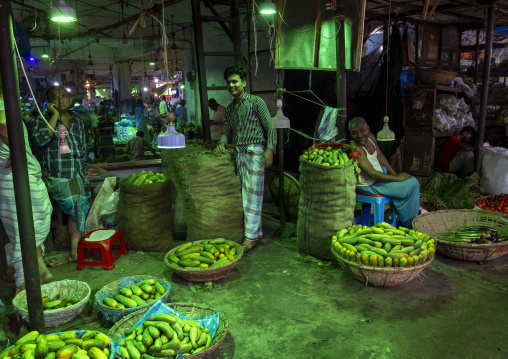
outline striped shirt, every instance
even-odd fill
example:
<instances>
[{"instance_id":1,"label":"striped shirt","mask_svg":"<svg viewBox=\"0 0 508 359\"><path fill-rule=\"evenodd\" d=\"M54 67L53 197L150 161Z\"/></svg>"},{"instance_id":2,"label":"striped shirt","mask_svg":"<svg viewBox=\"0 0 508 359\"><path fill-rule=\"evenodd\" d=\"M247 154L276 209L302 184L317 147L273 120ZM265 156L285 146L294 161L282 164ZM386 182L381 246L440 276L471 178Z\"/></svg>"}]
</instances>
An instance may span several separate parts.
<instances>
[{"instance_id":1,"label":"striped shirt","mask_svg":"<svg viewBox=\"0 0 508 359\"><path fill-rule=\"evenodd\" d=\"M254 144L261 144L275 153L276 147L276 131L271 128L271 117L266 104L260 97L246 93L244 93L241 99L238 107L236 107L234 101L226 108L225 115L225 121L222 128L222 133L219 142L224 144L233 143L237 152L246 152L248 146Z\"/></svg>"},{"instance_id":2,"label":"striped shirt","mask_svg":"<svg viewBox=\"0 0 508 359\"><path fill-rule=\"evenodd\" d=\"M72 153L58 154L60 139L57 132L53 136L49 136L47 124L40 118L37 119L33 134L34 138L41 148L42 152L42 166L43 170L48 172L50 176L60 178L80 178L85 179L87 175L86 158L87 153L85 131L83 122L75 113L71 113L70 127L67 131L66 141ZM57 130L59 125L64 125L59 118L55 126Z\"/></svg>"}]
</instances>

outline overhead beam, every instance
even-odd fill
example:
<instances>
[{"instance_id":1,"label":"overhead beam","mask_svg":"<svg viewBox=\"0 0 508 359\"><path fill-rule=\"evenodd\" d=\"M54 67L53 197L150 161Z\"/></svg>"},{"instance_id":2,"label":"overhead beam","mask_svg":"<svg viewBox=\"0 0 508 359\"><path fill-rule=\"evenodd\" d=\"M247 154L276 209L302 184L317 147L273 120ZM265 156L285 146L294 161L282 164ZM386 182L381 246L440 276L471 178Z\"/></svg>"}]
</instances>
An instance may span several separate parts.
<instances>
[{"instance_id":1,"label":"overhead beam","mask_svg":"<svg viewBox=\"0 0 508 359\"><path fill-rule=\"evenodd\" d=\"M425 20L427 16L427 12L430 0L425 0L422 10L421 19L424 20Z\"/></svg>"},{"instance_id":2,"label":"overhead beam","mask_svg":"<svg viewBox=\"0 0 508 359\"><path fill-rule=\"evenodd\" d=\"M440 0L436 0L433 5L426 18L427 21L431 20L430 19L434 13L436 9L440 2Z\"/></svg>"}]
</instances>

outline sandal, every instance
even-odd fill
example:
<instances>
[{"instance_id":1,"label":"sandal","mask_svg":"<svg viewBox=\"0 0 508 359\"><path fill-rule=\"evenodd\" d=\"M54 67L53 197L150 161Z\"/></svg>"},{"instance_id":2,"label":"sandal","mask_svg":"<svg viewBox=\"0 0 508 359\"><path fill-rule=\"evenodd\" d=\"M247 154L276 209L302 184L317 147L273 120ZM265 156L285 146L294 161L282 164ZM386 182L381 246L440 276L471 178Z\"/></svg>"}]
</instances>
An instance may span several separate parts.
<instances>
[{"instance_id":1,"label":"sandal","mask_svg":"<svg viewBox=\"0 0 508 359\"><path fill-rule=\"evenodd\" d=\"M259 245L255 245L251 247L250 248L243 244L242 243L242 247L244 251L243 254L244 257L249 255L253 252L257 250L258 246Z\"/></svg>"}]
</instances>

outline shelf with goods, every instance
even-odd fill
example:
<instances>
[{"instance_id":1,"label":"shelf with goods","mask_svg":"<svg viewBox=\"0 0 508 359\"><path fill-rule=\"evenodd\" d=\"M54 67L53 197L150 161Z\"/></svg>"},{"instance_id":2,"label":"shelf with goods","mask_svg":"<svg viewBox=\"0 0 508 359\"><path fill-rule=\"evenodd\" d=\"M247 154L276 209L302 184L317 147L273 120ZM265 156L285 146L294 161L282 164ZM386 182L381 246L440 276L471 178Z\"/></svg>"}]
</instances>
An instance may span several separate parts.
<instances>
[{"instance_id":1,"label":"shelf with goods","mask_svg":"<svg viewBox=\"0 0 508 359\"><path fill-rule=\"evenodd\" d=\"M437 158L438 150L447 138L457 134L460 130L459 128L443 131L439 131L435 129L435 118L436 102L439 94L449 94L459 97L462 91L458 88L447 86L434 85L429 85L405 86L403 102L404 108L403 122L404 126L404 143L403 166L404 171L417 176L433 176L435 172L435 165Z\"/></svg>"}]
</instances>

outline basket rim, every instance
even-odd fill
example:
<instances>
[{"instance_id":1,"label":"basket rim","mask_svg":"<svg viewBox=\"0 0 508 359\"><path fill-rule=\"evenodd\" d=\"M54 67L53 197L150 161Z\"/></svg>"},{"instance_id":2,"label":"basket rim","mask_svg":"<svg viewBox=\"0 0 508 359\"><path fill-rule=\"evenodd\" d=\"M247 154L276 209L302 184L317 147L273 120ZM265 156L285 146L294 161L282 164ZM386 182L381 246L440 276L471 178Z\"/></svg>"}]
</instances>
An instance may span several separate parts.
<instances>
[{"instance_id":1,"label":"basket rim","mask_svg":"<svg viewBox=\"0 0 508 359\"><path fill-rule=\"evenodd\" d=\"M212 268L192 269L186 269L175 265L171 263L168 259L169 256L174 254L178 248L190 242L188 242L183 244L168 251L164 258L165 264L175 272L178 273L201 274L210 274L217 273L236 265L242 257L244 252L243 247L239 244L232 241L237 249L238 256L232 261L224 264L217 267ZM191 241L193 245L200 243L206 240Z\"/></svg>"},{"instance_id":2,"label":"basket rim","mask_svg":"<svg viewBox=\"0 0 508 359\"><path fill-rule=\"evenodd\" d=\"M339 255L335 250L332 245L331 251L338 260L348 264L351 266L356 267L361 269L370 270L377 272L390 273L398 273L408 271L413 271L425 268L434 260L435 256L436 255L432 255L429 260L422 264L419 264L415 266L405 267L379 267L369 266L348 260Z\"/></svg>"},{"instance_id":3,"label":"basket rim","mask_svg":"<svg viewBox=\"0 0 508 359\"><path fill-rule=\"evenodd\" d=\"M480 211L475 209L448 209L444 210L440 210L421 214L414 218L412 224L414 228L417 223L423 220L422 219L427 217L445 213L474 213L486 217L493 217L496 219L502 219L508 226L508 216L497 212L486 211L484 210Z\"/></svg>"},{"instance_id":4,"label":"basket rim","mask_svg":"<svg viewBox=\"0 0 508 359\"><path fill-rule=\"evenodd\" d=\"M76 303L69 306L49 311L43 312L44 317L51 316L56 314L60 314L66 311L71 310L77 309L79 306L83 306L87 303L91 296L91 289L88 283L81 281L69 279L63 279L65 280L56 281L48 283L41 285L41 292L44 286L50 287L56 283L65 282L73 282L80 283L83 287L87 289L87 293L85 295L81 300ZM20 297L23 292L26 297L26 289L16 295L11 302L14 307L22 314L27 313L28 315L28 310L17 306L15 303L16 298Z\"/></svg>"},{"instance_id":5,"label":"basket rim","mask_svg":"<svg viewBox=\"0 0 508 359\"><path fill-rule=\"evenodd\" d=\"M128 276L120 278L116 280L105 285L95 293L94 297L96 305L101 309L107 312L112 313L119 313L123 315L125 311L130 311L125 314L129 315L144 309L149 307L156 302L149 303L146 305L130 308L118 309L103 305L97 298L100 292L107 289L106 287L116 282L120 282L124 278L129 278L150 277L159 282L165 282L170 284L172 283L167 280L151 276L145 275L135 275L133 276ZM161 295L161 298L168 294L169 291L167 291ZM111 291L107 290L112 294L113 290Z\"/></svg>"},{"instance_id":6,"label":"basket rim","mask_svg":"<svg viewBox=\"0 0 508 359\"><path fill-rule=\"evenodd\" d=\"M503 242L479 244L464 242L458 242L450 241L439 239L439 237L436 238L436 243L440 245L442 245L450 247L454 247L470 249L487 249L498 248L506 246L508 246L508 240Z\"/></svg>"}]
</instances>

